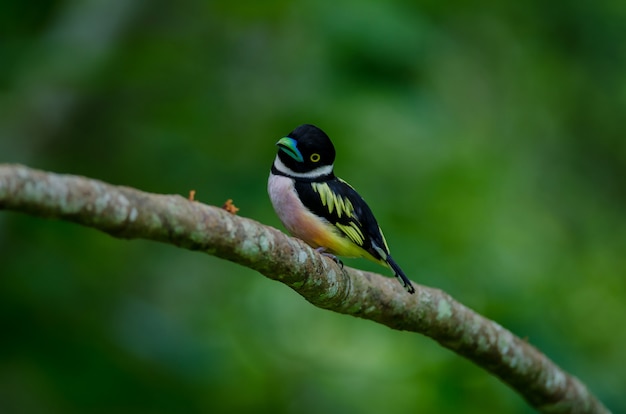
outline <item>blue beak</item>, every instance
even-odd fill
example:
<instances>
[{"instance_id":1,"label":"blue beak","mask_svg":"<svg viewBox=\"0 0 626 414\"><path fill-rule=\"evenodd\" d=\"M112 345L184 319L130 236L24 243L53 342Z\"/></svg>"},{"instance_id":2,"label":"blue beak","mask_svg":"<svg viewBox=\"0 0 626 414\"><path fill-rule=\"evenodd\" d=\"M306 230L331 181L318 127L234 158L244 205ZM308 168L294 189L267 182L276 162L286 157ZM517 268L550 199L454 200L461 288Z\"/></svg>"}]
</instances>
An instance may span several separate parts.
<instances>
[{"instance_id":1,"label":"blue beak","mask_svg":"<svg viewBox=\"0 0 626 414\"><path fill-rule=\"evenodd\" d=\"M279 140L276 144L279 148L281 150L297 161L299 162L303 162L303 157L297 147L297 143L295 139L288 137L284 137Z\"/></svg>"}]
</instances>

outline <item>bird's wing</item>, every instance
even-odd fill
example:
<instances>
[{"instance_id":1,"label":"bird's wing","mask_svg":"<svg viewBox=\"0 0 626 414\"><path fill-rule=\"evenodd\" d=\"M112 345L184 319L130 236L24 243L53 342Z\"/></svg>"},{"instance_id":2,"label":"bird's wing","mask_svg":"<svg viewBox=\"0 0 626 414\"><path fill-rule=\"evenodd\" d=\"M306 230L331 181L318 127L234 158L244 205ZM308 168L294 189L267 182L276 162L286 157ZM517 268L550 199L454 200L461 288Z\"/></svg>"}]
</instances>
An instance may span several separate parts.
<instances>
[{"instance_id":1,"label":"bird's wing","mask_svg":"<svg viewBox=\"0 0 626 414\"><path fill-rule=\"evenodd\" d=\"M382 232L370 208L359 194L346 182L337 178L321 182L296 181L295 187L299 197L305 206L315 214L324 218L334 225L347 237L353 242L368 252L377 259L386 260L389 250Z\"/></svg>"}]
</instances>

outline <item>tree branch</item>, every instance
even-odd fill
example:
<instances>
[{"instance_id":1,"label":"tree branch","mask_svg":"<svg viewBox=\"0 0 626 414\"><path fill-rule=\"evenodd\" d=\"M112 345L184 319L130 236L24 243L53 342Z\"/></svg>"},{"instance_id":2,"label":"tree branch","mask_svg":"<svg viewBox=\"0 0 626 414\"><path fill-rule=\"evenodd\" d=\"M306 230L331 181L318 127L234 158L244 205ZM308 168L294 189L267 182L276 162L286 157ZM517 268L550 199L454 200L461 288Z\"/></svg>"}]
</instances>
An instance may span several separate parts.
<instances>
[{"instance_id":1,"label":"tree branch","mask_svg":"<svg viewBox=\"0 0 626 414\"><path fill-rule=\"evenodd\" d=\"M395 329L417 332L431 337L442 345L467 358L498 377L518 392L535 408L544 413L609 413L577 378L565 372L535 348L496 323L487 319L461 304L440 290L415 284L416 294L408 295L394 279L350 268L340 269L333 261L318 254L300 240L286 236L278 230L249 219L233 215L222 209L190 201L178 195L158 195L82 177L44 172L17 165L0 164L0 209L20 211L37 216L62 219L98 229L118 238L140 238L158 241L193 250L202 251L246 266L287 285L317 307L378 322Z\"/></svg>"}]
</instances>

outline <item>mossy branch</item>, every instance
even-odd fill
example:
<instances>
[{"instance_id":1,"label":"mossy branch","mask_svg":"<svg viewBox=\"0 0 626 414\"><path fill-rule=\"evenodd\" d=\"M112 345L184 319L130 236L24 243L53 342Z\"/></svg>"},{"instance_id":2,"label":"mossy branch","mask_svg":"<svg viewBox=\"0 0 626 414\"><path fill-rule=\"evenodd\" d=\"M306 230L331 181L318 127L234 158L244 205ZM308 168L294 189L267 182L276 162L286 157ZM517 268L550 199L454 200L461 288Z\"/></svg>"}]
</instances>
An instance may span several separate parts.
<instances>
[{"instance_id":1,"label":"mossy branch","mask_svg":"<svg viewBox=\"0 0 626 414\"><path fill-rule=\"evenodd\" d=\"M246 266L287 285L317 307L378 322L394 329L412 331L429 336L445 347L467 358L498 377L519 393L535 408L544 413L609 413L577 378L565 372L534 347L494 322L489 320L456 301L440 290L418 285L414 295L407 294L396 280L371 273L349 268L340 269L333 261L320 255L302 242L253 220L234 215L222 209L191 201L180 196L152 194L83 177L50 173L18 165L0 164L0 209L20 211L37 216L62 219L98 229L118 238L140 238L158 241L193 250L202 251Z\"/></svg>"}]
</instances>

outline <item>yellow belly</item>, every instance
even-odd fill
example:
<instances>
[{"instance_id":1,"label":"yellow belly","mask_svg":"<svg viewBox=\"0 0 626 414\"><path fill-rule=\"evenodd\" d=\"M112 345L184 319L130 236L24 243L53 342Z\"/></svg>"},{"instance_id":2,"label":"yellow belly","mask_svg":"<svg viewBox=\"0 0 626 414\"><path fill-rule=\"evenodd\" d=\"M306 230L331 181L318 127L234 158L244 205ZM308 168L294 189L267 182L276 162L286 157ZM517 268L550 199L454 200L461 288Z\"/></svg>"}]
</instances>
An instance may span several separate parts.
<instances>
[{"instance_id":1,"label":"yellow belly","mask_svg":"<svg viewBox=\"0 0 626 414\"><path fill-rule=\"evenodd\" d=\"M301 239L314 248L323 247L326 252L339 256L351 258L361 257L380 263L380 261L376 259L368 252L356 244L347 237L338 229L330 223L318 217L307 211L303 211L296 223L285 224L289 232L294 236Z\"/></svg>"}]
</instances>

